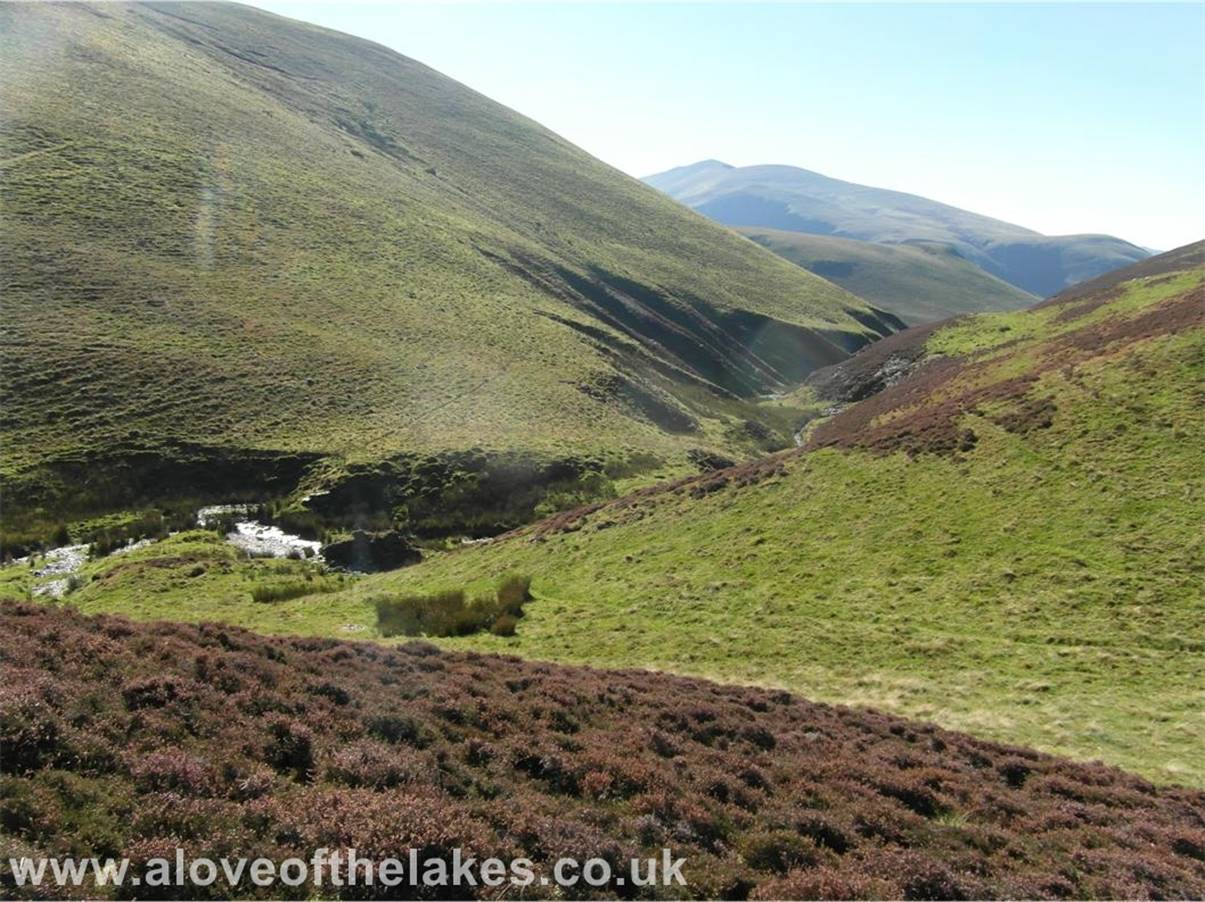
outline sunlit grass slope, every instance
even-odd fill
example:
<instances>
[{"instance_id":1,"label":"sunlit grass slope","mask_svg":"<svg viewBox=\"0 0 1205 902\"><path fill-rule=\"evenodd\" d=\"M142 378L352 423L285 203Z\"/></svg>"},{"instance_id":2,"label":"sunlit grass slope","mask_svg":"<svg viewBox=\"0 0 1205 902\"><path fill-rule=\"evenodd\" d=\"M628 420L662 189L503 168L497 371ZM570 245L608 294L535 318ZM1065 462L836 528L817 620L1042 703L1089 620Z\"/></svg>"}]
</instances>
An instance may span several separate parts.
<instances>
[{"instance_id":1,"label":"sunlit grass slope","mask_svg":"<svg viewBox=\"0 0 1205 902\"><path fill-rule=\"evenodd\" d=\"M889 244L760 228L745 228L736 230L788 260L851 291L876 306L894 313L910 325L945 319L962 314L1019 309L1036 303L1038 298L991 275L958 254L952 247L938 244Z\"/></svg>"},{"instance_id":2,"label":"sunlit grass slope","mask_svg":"<svg viewBox=\"0 0 1205 902\"><path fill-rule=\"evenodd\" d=\"M531 573L535 594L514 638L478 636L441 642L566 661L653 667L729 680L787 686L823 700L864 704L1078 757L1097 757L1164 780L1203 784L1200 674L1205 672L1205 575L1198 531L1203 511L1200 460L1205 310L1198 253L1175 261L1177 266L1030 311L969 318L928 338L935 359L889 391L848 409L813 432L813 449L745 478L701 482L607 506L575 520L431 559L414 568L362 579L347 589L265 606L251 601L252 586L286 576L248 570L301 564L239 564L222 545L186 537L90 567L91 580L68 599L88 612L129 612L144 618L220 619L271 631L370 636L376 627L370 597L422 589L486 586L507 571ZM901 447L939 447L947 431L975 441L954 452L889 452L889 435ZM959 365L942 383L932 377L952 361ZM862 417L868 405L881 405L874 419Z\"/></svg>"},{"instance_id":3,"label":"sunlit grass slope","mask_svg":"<svg viewBox=\"0 0 1205 902\"><path fill-rule=\"evenodd\" d=\"M1163 781L1205 784L1201 695L1205 664L1205 571L1199 529L1203 509L1200 461L1205 308L1199 247L1139 277L1030 311L973 317L930 337L931 361L887 391L827 421L812 433L811 450L625 500L486 544L433 557L420 565L278 604L255 604L250 593L256 585L303 578L304 563L238 562L222 543L198 533L88 566L85 585L67 599L88 612L125 612L142 618L217 619L268 631L354 637L375 634L372 598L440 588L485 588L511 570L533 575L535 596L512 639L482 635L439 642L562 661L659 668L731 681L785 686L817 699L874 706L1004 740L1124 766ZM21 595L24 576L9 569L7 593Z\"/></svg>"},{"instance_id":4,"label":"sunlit grass slope","mask_svg":"<svg viewBox=\"0 0 1205 902\"><path fill-rule=\"evenodd\" d=\"M181 447L272 450L367 461L396 452L468 448L680 454L688 447L731 445L729 426L759 412L744 400L800 380L808 370L838 360L885 326L860 300L709 223L539 126L422 65L368 42L232 4L61 5L11 4L0 9L0 90L5 409L1 474L9 481L36 480L38 468L61 461L98 461L123 453L169 454Z\"/></svg>"}]
</instances>

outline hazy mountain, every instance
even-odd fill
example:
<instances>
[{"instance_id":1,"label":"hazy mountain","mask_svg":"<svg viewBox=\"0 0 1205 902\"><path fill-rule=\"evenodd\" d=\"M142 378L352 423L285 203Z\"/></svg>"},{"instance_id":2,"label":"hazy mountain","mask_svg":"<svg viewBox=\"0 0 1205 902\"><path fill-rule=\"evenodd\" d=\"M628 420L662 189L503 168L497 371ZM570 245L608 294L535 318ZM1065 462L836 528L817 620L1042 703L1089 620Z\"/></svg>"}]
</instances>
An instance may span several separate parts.
<instances>
[{"instance_id":1,"label":"hazy mountain","mask_svg":"<svg viewBox=\"0 0 1205 902\"><path fill-rule=\"evenodd\" d=\"M919 324L967 313L1017 309L1033 304L1039 299L992 275L966 260L952 246L925 242L892 245L773 229L737 228L739 232L790 261L845 288L878 307L891 312L910 324Z\"/></svg>"},{"instance_id":2,"label":"hazy mountain","mask_svg":"<svg viewBox=\"0 0 1205 902\"><path fill-rule=\"evenodd\" d=\"M895 244L920 241L947 244L987 272L1033 295L1049 296L1077 282L1145 258L1149 252L1130 243L1105 235L1045 236L1031 230L914 195L837 180L804 169L780 165L733 167L713 159L647 177L644 181L711 218L728 226L766 228Z\"/></svg>"},{"instance_id":3,"label":"hazy mountain","mask_svg":"<svg viewBox=\"0 0 1205 902\"><path fill-rule=\"evenodd\" d=\"M56 493L100 506L127 497L133 480L156 492L172 481L154 462L188 460L177 489L218 472L213 462L243 470L252 484L271 471L287 479L322 460L327 475L349 462L452 449L519 450L552 455L683 456L688 448L730 446L733 425L765 417L748 399L791 385L894 327L859 299L683 209L518 114L416 62L372 43L235 4L6 4L0 7L0 99L5 323L3 477L33 488L8 500L40 504Z\"/></svg>"}]
</instances>

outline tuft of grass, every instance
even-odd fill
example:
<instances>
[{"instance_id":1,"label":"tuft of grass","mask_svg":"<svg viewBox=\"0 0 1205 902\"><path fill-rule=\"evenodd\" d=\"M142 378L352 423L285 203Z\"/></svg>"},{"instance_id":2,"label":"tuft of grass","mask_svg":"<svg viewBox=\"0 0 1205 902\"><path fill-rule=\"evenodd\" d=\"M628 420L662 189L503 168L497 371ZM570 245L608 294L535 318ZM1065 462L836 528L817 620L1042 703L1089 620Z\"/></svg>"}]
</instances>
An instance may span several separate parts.
<instances>
[{"instance_id":1,"label":"tuft of grass","mask_svg":"<svg viewBox=\"0 0 1205 902\"><path fill-rule=\"evenodd\" d=\"M530 600L530 577L510 573L502 579L493 595L485 593L469 600L464 589L441 590L426 594L388 595L372 597L369 602L376 611L378 631L382 637L407 636L450 637L470 635L488 629L494 636L507 637L515 635L518 619L524 616L523 605Z\"/></svg>"},{"instance_id":2,"label":"tuft of grass","mask_svg":"<svg viewBox=\"0 0 1205 902\"><path fill-rule=\"evenodd\" d=\"M496 594L496 600L501 610L508 614L515 616L522 616L522 605L531 599L531 576L511 573L503 577L499 584Z\"/></svg>"},{"instance_id":3,"label":"tuft of grass","mask_svg":"<svg viewBox=\"0 0 1205 902\"><path fill-rule=\"evenodd\" d=\"M336 592L345 587L345 581L340 578L314 578L307 574L307 578L285 582L268 583L254 586L251 590L252 601L260 604L273 603L314 595Z\"/></svg>"}]
</instances>

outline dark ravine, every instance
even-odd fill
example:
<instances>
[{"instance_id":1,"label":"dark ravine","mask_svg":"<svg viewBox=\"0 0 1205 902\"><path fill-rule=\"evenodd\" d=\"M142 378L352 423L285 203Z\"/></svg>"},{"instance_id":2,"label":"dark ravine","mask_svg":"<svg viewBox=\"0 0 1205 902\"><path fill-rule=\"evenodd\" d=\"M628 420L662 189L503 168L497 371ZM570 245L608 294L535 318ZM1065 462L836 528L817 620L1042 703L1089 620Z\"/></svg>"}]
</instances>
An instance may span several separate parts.
<instances>
[{"instance_id":1,"label":"dark ravine","mask_svg":"<svg viewBox=\"0 0 1205 902\"><path fill-rule=\"evenodd\" d=\"M1117 346L1205 325L1205 295L1197 288L1163 302L1137 316L1082 325L1044 343L1042 362L1017 378L997 380L946 397L933 393L985 364L974 356L927 357L925 344L934 333L954 320L915 326L870 345L839 364L817 371L806 381L820 399L833 405L797 432L796 447L718 469L702 466L702 473L646 487L616 499L598 501L556 514L514 533L538 540L542 535L579 530L595 512L632 510L664 494L685 493L698 497L728 488L758 483L781 474L792 459L820 448L862 449L882 454L894 453L954 455L975 447L976 435L958 425L963 416L984 404L1005 402L1013 409L994 418L1007 430L1021 433L1049 426L1055 411L1052 401L1029 393L1043 371L1085 363ZM1130 279L1165 275L1201 264L1205 242L1199 242L1135 265L1101 280L1095 292L1108 294L1114 286ZM1098 297L1069 291L1040 306L1062 306L1062 321L1074 320L1096 308Z\"/></svg>"},{"instance_id":2,"label":"dark ravine","mask_svg":"<svg viewBox=\"0 0 1205 902\"><path fill-rule=\"evenodd\" d=\"M845 361L817 371L808 377L806 384L815 390L819 398L841 405L862 400L880 392L904 376L924 357L926 340L938 329L948 325L949 320L915 327L892 335L863 349Z\"/></svg>"},{"instance_id":3,"label":"dark ravine","mask_svg":"<svg viewBox=\"0 0 1205 902\"><path fill-rule=\"evenodd\" d=\"M158 535L168 521L173 529L187 528L202 505L249 502L262 509L260 520L318 541L333 533L399 533L416 539L483 538L511 530L554 510L613 495L612 480L661 465L661 460L645 455L610 460L582 456L550 457L518 452L493 452L480 449L434 454L405 454L374 464L349 464L312 454L294 454L181 445L170 458L135 450L100 459L57 462L3 485L5 517L0 543L10 558L65 543L65 524L114 511L164 511L167 521L153 517L121 539ZM94 541L91 535L78 535L73 541ZM362 542L352 556L364 558Z\"/></svg>"},{"instance_id":4,"label":"dark ravine","mask_svg":"<svg viewBox=\"0 0 1205 902\"><path fill-rule=\"evenodd\" d=\"M569 321L564 321L612 351L639 349L641 369L653 369L738 398L747 398L795 384L816 368L836 363L872 340L907 327L893 314L873 308L846 308L843 312L871 331L868 337L842 330L810 329L749 311L721 310L692 295L679 295L594 267L585 275L513 248L506 257L478 248L481 254L544 292L551 293L615 332ZM632 344L619 346L614 333L627 337Z\"/></svg>"}]
</instances>

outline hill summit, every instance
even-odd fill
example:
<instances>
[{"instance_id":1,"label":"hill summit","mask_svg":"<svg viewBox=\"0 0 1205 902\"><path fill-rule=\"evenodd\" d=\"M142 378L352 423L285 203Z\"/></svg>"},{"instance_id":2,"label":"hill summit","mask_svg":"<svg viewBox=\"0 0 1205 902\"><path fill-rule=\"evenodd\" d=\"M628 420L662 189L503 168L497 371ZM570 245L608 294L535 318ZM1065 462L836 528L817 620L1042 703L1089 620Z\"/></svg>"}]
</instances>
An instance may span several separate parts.
<instances>
[{"instance_id":1,"label":"hill summit","mask_svg":"<svg viewBox=\"0 0 1205 902\"><path fill-rule=\"evenodd\" d=\"M923 242L947 244L983 270L1028 293L1042 297L1053 295L1071 285L1150 256L1147 250L1110 236L1094 234L1051 236L919 196L834 179L809 170L783 165L732 166L712 159L646 177L645 182L724 225L796 232L893 244Z\"/></svg>"}]
</instances>

